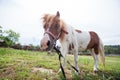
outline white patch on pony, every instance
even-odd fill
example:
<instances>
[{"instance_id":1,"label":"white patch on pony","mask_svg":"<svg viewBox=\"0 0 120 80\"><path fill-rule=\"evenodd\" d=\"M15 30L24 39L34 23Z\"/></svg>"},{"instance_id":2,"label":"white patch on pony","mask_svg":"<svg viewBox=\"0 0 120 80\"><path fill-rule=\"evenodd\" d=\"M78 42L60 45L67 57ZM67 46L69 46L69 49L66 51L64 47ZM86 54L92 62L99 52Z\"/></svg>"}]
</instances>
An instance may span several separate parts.
<instances>
[{"instance_id":1,"label":"white patch on pony","mask_svg":"<svg viewBox=\"0 0 120 80\"><path fill-rule=\"evenodd\" d=\"M74 45L74 46L78 47L78 49L82 51L86 50L91 38L90 39L90 35L89 32L82 31L81 33L77 32L73 27L71 27L67 29L68 33L68 38L69 44L73 43Z\"/></svg>"},{"instance_id":2,"label":"white patch on pony","mask_svg":"<svg viewBox=\"0 0 120 80\"><path fill-rule=\"evenodd\" d=\"M86 50L91 38L90 39L90 35L89 32L82 31L81 33L76 32L77 41L79 46L79 50Z\"/></svg>"}]
</instances>

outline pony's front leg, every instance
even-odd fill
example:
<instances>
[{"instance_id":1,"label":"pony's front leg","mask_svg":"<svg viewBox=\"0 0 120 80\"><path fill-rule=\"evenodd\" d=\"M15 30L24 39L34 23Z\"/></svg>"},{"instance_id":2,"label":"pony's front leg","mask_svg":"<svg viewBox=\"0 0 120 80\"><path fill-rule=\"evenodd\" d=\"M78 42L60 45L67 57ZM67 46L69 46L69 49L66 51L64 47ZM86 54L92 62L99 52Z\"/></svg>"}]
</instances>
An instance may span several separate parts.
<instances>
[{"instance_id":1,"label":"pony's front leg","mask_svg":"<svg viewBox=\"0 0 120 80\"><path fill-rule=\"evenodd\" d=\"M65 67L66 59L66 55L68 52L67 44L64 44L64 46L61 46L61 53L63 57L61 57L62 61L62 66L64 70ZM59 69L58 73L62 70L60 69Z\"/></svg>"},{"instance_id":2,"label":"pony's front leg","mask_svg":"<svg viewBox=\"0 0 120 80\"><path fill-rule=\"evenodd\" d=\"M62 56L63 56L62 61L62 67L65 68L66 58L67 58L66 55L68 52L68 48L67 47L63 47L61 50Z\"/></svg>"}]
</instances>

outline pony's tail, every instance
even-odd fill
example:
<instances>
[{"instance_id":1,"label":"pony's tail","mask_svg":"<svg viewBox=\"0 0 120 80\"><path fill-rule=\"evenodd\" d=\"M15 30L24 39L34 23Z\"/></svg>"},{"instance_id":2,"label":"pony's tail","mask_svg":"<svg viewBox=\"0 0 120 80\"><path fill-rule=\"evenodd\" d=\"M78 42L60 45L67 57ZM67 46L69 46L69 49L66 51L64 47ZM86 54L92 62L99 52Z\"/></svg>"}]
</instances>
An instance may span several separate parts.
<instances>
[{"instance_id":1,"label":"pony's tail","mask_svg":"<svg viewBox=\"0 0 120 80\"><path fill-rule=\"evenodd\" d=\"M100 58L104 69L105 65L105 58L104 51L104 47L102 41L100 39L99 46L99 52Z\"/></svg>"}]
</instances>

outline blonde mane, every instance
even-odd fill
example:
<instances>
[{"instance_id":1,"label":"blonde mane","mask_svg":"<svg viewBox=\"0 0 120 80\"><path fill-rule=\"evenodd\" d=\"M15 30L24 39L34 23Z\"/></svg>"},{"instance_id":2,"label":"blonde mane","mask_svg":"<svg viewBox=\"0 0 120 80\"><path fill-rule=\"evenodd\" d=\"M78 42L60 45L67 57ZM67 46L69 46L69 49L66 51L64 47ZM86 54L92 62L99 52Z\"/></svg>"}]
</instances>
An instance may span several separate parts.
<instances>
[{"instance_id":1,"label":"blonde mane","mask_svg":"<svg viewBox=\"0 0 120 80\"><path fill-rule=\"evenodd\" d=\"M48 26L48 24L52 24L53 23L57 20L59 20L59 24L60 26L59 27L64 30L66 30L67 25L65 23L62 19L58 18L56 20L56 15L46 14L44 14L43 18L42 16L43 24L43 28L47 28Z\"/></svg>"}]
</instances>

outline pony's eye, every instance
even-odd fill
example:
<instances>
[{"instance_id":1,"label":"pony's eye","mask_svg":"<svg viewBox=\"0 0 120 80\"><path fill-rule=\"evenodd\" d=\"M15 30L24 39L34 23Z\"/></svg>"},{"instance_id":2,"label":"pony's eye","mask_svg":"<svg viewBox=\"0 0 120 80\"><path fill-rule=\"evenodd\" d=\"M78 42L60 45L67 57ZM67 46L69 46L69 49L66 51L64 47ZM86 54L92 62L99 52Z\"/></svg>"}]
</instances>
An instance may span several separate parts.
<instances>
[{"instance_id":1,"label":"pony's eye","mask_svg":"<svg viewBox=\"0 0 120 80\"><path fill-rule=\"evenodd\" d=\"M59 27L59 26L56 22L54 25L55 29L58 29Z\"/></svg>"},{"instance_id":2,"label":"pony's eye","mask_svg":"<svg viewBox=\"0 0 120 80\"><path fill-rule=\"evenodd\" d=\"M44 29L46 29L46 24L44 24Z\"/></svg>"},{"instance_id":3,"label":"pony's eye","mask_svg":"<svg viewBox=\"0 0 120 80\"><path fill-rule=\"evenodd\" d=\"M44 29L46 29L46 26L44 26Z\"/></svg>"}]
</instances>

